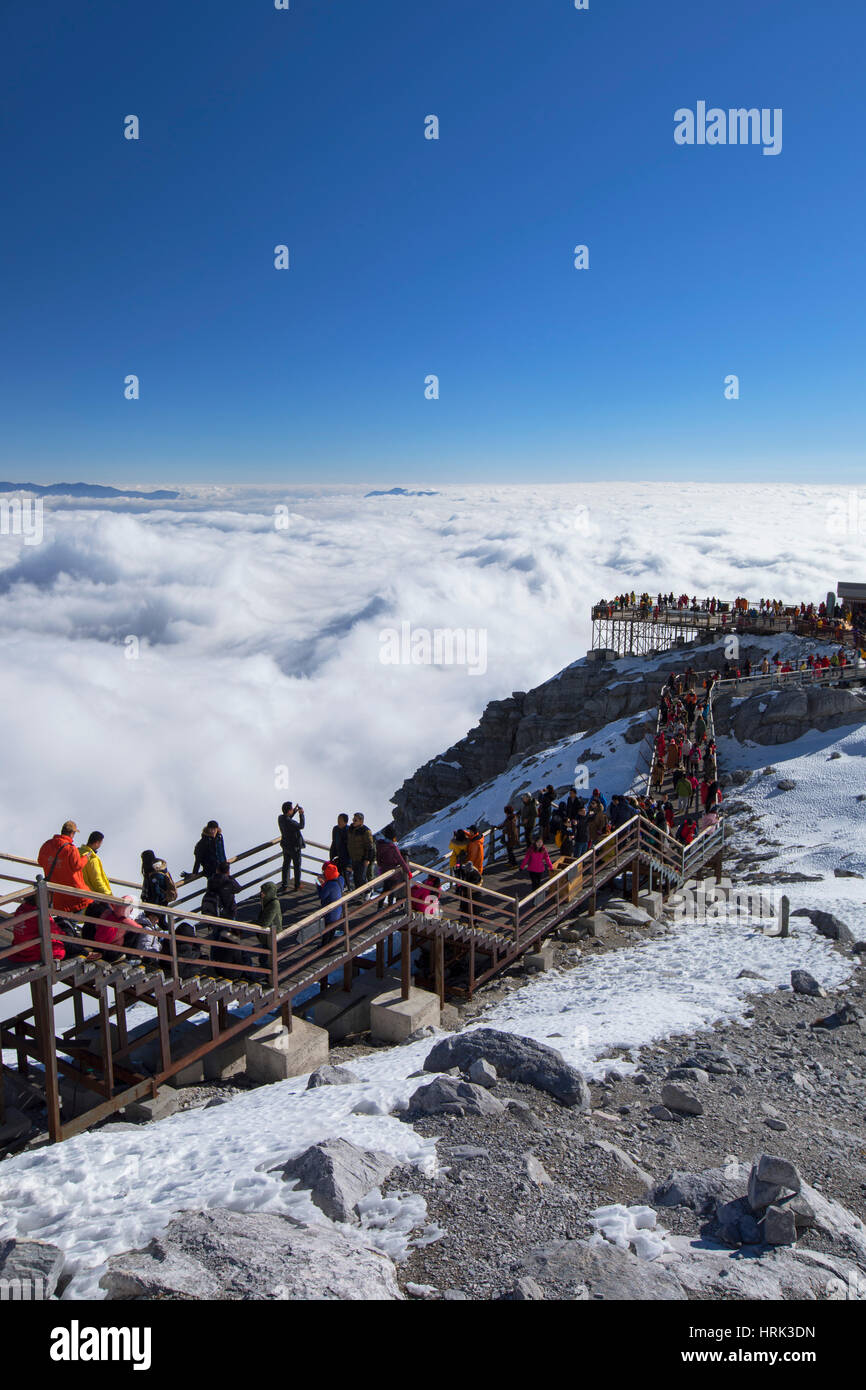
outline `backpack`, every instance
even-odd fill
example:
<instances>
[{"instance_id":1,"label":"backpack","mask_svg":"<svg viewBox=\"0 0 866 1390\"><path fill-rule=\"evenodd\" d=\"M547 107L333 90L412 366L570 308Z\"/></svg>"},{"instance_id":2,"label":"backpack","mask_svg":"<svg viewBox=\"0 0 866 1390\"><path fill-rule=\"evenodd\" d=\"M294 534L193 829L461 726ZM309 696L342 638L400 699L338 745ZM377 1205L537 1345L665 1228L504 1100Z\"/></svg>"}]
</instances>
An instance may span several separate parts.
<instances>
[{"instance_id":1,"label":"backpack","mask_svg":"<svg viewBox=\"0 0 866 1390\"><path fill-rule=\"evenodd\" d=\"M203 895L200 911L202 915L209 916L218 917L222 916L222 906L219 894L214 890L208 888Z\"/></svg>"}]
</instances>

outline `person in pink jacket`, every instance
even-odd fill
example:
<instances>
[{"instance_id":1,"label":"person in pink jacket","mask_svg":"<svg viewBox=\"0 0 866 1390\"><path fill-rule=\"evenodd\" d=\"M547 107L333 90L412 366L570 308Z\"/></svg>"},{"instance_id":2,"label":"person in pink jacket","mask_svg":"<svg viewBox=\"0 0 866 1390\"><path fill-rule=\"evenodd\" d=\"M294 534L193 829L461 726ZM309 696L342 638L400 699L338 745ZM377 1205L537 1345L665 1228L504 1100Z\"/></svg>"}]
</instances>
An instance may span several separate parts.
<instances>
[{"instance_id":1,"label":"person in pink jacket","mask_svg":"<svg viewBox=\"0 0 866 1390\"><path fill-rule=\"evenodd\" d=\"M541 835L536 835L520 866L521 871L525 870L529 873L532 884L532 892L540 886L545 874L552 871L553 866Z\"/></svg>"}]
</instances>

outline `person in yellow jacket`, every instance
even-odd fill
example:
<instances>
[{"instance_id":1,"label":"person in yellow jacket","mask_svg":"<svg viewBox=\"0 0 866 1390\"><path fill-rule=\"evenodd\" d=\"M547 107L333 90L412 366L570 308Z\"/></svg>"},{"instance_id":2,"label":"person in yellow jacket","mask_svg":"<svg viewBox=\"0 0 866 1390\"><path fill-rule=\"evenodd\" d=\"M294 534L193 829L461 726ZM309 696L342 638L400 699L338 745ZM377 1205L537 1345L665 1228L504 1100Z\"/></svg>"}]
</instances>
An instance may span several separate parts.
<instances>
[{"instance_id":1,"label":"person in yellow jacket","mask_svg":"<svg viewBox=\"0 0 866 1390\"><path fill-rule=\"evenodd\" d=\"M449 867L452 872L455 870L459 856L464 851L468 853L469 848L467 832L463 829L458 829L454 834L449 844Z\"/></svg>"},{"instance_id":2,"label":"person in yellow jacket","mask_svg":"<svg viewBox=\"0 0 866 1390\"><path fill-rule=\"evenodd\" d=\"M89 836L86 845L81 848L80 853L86 857L87 862L82 871L82 876L87 887L96 893L112 895L114 891L105 873L100 856L100 852L104 839L103 833L94 830Z\"/></svg>"}]
</instances>

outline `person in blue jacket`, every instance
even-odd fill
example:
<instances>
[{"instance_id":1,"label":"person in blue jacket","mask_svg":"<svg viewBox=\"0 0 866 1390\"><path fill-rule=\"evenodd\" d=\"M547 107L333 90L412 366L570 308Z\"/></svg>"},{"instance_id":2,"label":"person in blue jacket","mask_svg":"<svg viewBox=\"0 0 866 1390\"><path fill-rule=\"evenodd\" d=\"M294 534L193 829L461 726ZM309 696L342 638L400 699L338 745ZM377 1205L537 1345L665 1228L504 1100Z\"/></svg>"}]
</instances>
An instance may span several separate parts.
<instances>
[{"instance_id":1,"label":"person in blue jacket","mask_svg":"<svg viewBox=\"0 0 866 1390\"><path fill-rule=\"evenodd\" d=\"M322 876L317 882L317 891L321 906L339 903L345 891L345 882L336 864L329 861L324 864ZM338 905L323 918L326 929L322 937L322 944L326 945L335 938L337 925L342 921L343 913Z\"/></svg>"}]
</instances>

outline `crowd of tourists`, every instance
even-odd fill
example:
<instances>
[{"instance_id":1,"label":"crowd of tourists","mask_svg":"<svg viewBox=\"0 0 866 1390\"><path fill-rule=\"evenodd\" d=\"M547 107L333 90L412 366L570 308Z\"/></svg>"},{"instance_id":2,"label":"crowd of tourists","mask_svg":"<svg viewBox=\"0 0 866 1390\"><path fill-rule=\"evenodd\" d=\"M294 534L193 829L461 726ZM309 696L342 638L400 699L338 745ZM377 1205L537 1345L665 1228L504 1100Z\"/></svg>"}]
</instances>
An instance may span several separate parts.
<instances>
[{"instance_id":1,"label":"crowd of tourists","mask_svg":"<svg viewBox=\"0 0 866 1390\"><path fill-rule=\"evenodd\" d=\"M751 625L758 631L769 628L776 630L781 626L805 636L811 636L842 643L849 635L855 648L862 649L866 640L861 621L850 607L840 604L830 611L826 602L790 604L774 599L762 598L756 603L742 597L727 602L711 595L699 600L697 595L666 593L630 592L620 593L611 599L600 599L592 608L592 618L610 619L625 613L642 621L663 622L672 615L718 616L718 625L723 628L732 627L744 629Z\"/></svg>"},{"instance_id":2,"label":"crowd of tourists","mask_svg":"<svg viewBox=\"0 0 866 1390\"><path fill-rule=\"evenodd\" d=\"M208 821L193 849L193 867L175 880L164 859L151 849L141 852L141 895L115 892L102 860L104 833L93 830L83 843L75 843L80 831L75 821L69 820L40 847L37 857L43 878L51 884L49 926L55 960L76 954L92 959L124 960L126 951L166 956L171 950L169 915L174 917L175 948L178 958L201 957L204 946L211 962L221 966L258 964L255 949L242 952L236 928L238 913L237 898L244 888L233 872L220 823ZM391 827L375 839L360 811L351 816L341 812L332 830L329 860L323 863L315 885L321 907L330 909L321 918L322 945L332 940L343 914L339 904L344 894L391 870L395 881L410 871ZM284 898L300 891L305 821L303 806L284 802L277 820L283 865L280 882L263 882L251 924L268 931L282 929ZM28 964L42 959L36 893L26 896L4 923L12 928L13 944L22 948L6 958L8 964ZM184 920L165 911L177 901L179 887L202 879L204 885L197 915L208 921ZM428 876L426 884L412 885L413 898L419 911L440 886L437 876ZM388 903L394 884L385 879L383 901ZM247 932L247 945L256 939Z\"/></svg>"}]
</instances>

